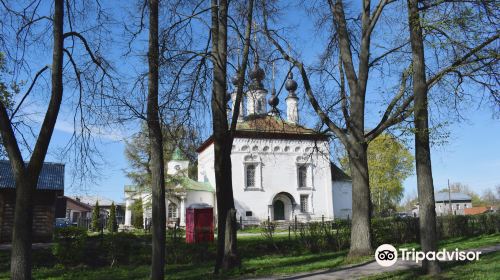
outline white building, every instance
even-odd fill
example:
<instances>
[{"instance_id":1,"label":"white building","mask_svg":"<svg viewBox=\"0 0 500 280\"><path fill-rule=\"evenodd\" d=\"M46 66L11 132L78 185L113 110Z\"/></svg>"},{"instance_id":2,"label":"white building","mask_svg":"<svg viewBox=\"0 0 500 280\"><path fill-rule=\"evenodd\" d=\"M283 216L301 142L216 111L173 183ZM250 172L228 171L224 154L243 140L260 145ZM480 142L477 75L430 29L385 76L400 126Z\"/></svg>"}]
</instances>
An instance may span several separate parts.
<instances>
[{"instance_id":1,"label":"white building","mask_svg":"<svg viewBox=\"0 0 500 280\"><path fill-rule=\"evenodd\" d=\"M298 99L296 93L297 85L291 73L286 82L287 91L286 104L287 119L282 119L277 110L278 100L273 89L271 99L267 100L267 90L263 88L264 71L256 64L250 74L251 82L250 89L246 94L246 116L239 117L231 154L233 188L237 217L249 222L258 223L265 220L292 220L296 217L300 220L347 218L352 216L352 191L350 178L330 161L328 135L322 134L299 124ZM211 185L216 189L214 167L214 151L213 138L209 137L198 149L198 180L206 191ZM180 203L169 195L168 200L182 209L179 214L183 222L185 210L191 203L206 203L215 207L214 192L201 192L191 189L192 181L177 187L186 193L180 196L178 192L168 192L181 199ZM180 171L187 169L187 161L183 163L174 160L168 163L168 172L173 173L173 169ZM127 208L134 196L128 195ZM236 89L231 96L234 104ZM267 105L268 101L272 109L268 112ZM127 214L125 221L127 225Z\"/></svg>"},{"instance_id":2,"label":"white building","mask_svg":"<svg viewBox=\"0 0 500 280\"><path fill-rule=\"evenodd\" d=\"M450 215L448 214L457 215L464 215L465 211L464 210L468 208L472 208L472 199L469 195L462 193L452 192L439 192L435 193L435 210L437 216ZM419 216L419 206L420 205L416 204L411 213L415 216Z\"/></svg>"},{"instance_id":3,"label":"white building","mask_svg":"<svg viewBox=\"0 0 500 280\"><path fill-rule=\"evenodd\" d=\"M282 119L277 112L276 107L278 103L274 89L269 100L272 109L268 112L266 102L267 90L263 88L264 71L256 64L250 74L252 81L250 89L246 94L246 117L239 119L231 153L233 190L237 215L245 220L259 222L267 219L276 220L291 220L296 217L301 220L343 218L347 218L352 215L352 191L350 178L330 161L328 135L318 133L299 124L298 99L296 93L297 85L291 73L286 82L287 95L286 100L287 119ZM198 148L198 180L209 183L216 188L214 168L214 148L212 136ZM234 103L236 89L232 95Z\"/></svg>"},{"instance_id":4,"label":"white building","mask_svg":"<svg viewBox=\"0 0 500 280\"><path fill-rule=\"evenodd\" d=\"M215 205L214 189L210 184L193 180L187 177L187 173L189 162L182 153L178 147L174 152L172 158L167 164L166 201L166 207L167 223L171 225L179 219L180 226L185 226L185 209L193 204L207 204L211 206ZM125 193L126 206L124 226L132 226L132 206L134 201L141 200L143 211L143 224L146 224L146 220L151 218L151 190L140 190L134 186L125 186Z\"/></svg>"}]
</instances>

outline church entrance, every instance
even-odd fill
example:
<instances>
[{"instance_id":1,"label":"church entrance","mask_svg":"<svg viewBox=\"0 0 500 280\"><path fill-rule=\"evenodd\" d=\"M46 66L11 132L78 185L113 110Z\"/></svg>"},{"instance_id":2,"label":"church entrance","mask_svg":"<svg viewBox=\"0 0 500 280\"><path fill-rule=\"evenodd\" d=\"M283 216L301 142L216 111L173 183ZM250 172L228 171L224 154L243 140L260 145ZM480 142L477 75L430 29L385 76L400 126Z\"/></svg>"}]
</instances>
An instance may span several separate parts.
<instances>
[{"instance_id":1,"label":"church entrance","mask_svg":"<svg viewBox=\"0 0 500 280\"><path fill-rule=\"evenodd\" d=\"M285 220L285 208L284 203L280 200L276 200L273 205L274 215L274 220Z\"/></svg>"}]
</instances>

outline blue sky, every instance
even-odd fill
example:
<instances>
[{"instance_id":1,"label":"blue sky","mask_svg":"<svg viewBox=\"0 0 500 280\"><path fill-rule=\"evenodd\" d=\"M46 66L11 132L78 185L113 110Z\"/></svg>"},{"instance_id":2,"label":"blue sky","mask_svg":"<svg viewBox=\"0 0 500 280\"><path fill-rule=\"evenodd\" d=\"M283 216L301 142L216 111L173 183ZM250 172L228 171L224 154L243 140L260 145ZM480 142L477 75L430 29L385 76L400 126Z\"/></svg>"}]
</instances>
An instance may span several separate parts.
<instances>
[{"instance_id":1,"label":"blue sky","mask_svg":"<svg viewBox=\"0 0 500 280\"><path fill-rule=\"evenodd\" d=\"M500 108L492 108L487 105L479 107L472 102L468 108L464 108L462 113L468 120L448 124L446 128L450 133L446 144L432 147L432 155L435 190L445 187L448 179L452 182L463 182L480 194L487 188L492 188L500 183L500 120L492 118L493 110L497 110L497 116ZM102 175L96 183L87 186L71 185L72 178L70 172L66 171L66 194L81 194L98 195L110 198L117 201L123 201L123 186L130 183L123 172L128 166L124 153L124 143L123 138L127 138L138 129L137 123L129 125L125 128L116 128L96 136L99 150L105 160L105 164L102 169ZM283 24L290 28L287 34L294 38L292 42L292 49L306 62L313 64L322 50L326 39L325 35L314 31L311 15L302 9L293 7L286 10L288 14L283 17ZM124 77L132 77L146 67L145 61L138 56L127 58L121 57L124 51L125 42L117 42L111 50L110 55L115 59L115 63ZM72 132L72 124L67 121L70 112L63 112L58 120L47 158L48 161L59 161L58 148L66 144ZM397 75L383 78L373 73L369 83L370 103L381 96L373 93L388 89ZM302 83L296 74L296 79L299 84L299 96L301 100L302 116L306 124L312 125L317 121L301 91ZM406 196L416 196L416 179L413 175L404 182ZM109 4L116 16L124 17L127 4L120 3L116 5ZM133 46L138 53L144 52L147 42L142 38ZM367 125L377 124L378 118L373 115L367 115ZM117 24L112 30L117 38L124 33ZM277 68L277 77L284 78L286 69ZM396 27L392 26L391 32L385 30L379 34L395 32ZM35 59L33 64L42 64L47 63ZM377 105L372 105L372 111L377 111ZM375 36L374 44L379 44ZM284 110L283 99L280 105ZM270 74L269 64L267 69ZM204 125L209 126L210 122Z\"/></svg>"},{"instance_id":2,"label":"blue sky","mask_svg":"<svg viewBox=\"0 0 500 280\"><path fill-rule=\"evenodd\" d=\"M447 181L466 183L473 190L480 194L487 188L493 188L500 183L500 120L491 118L491 108L482 108L468 114L469 120L449 126L450 136L446 145L432 147L432 157L434 182L436 190L447 186ZM123 151L124 145L122 141L107 142L101 146L103 154L108 163L104 171L105 175L98 184L91 186L86 190L81 190L79 186L67 189L66 194L96 194L110 198L114 200L121 201L123 197L123 186L129 183L122 170L128 167ZM416 195L416 176L412 176L404 182L405 194L411 196ZM69 133L56 129L53 145L68 137ZM71 180L67 173L67 180Z\"/></svg>"}]
</instances>

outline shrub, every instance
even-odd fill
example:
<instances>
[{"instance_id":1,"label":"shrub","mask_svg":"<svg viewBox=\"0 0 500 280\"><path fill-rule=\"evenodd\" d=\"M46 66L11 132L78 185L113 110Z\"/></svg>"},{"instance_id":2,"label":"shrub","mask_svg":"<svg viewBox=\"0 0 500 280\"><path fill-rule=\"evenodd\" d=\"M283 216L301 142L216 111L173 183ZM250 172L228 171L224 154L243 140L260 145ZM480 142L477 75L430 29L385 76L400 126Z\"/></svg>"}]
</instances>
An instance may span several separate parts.
<instances>
[{"instance_id":1,"label":"shrub","mask_svg":"<svg viewBox=\"0 0 500 280\"><path fill-rule=\"evenodd\" d=\"M419 242L419 225L418 218L408 217L404 218L394 217L390 217L388 218L373 218L372 221L373 242L376 246L387 243L392 244L398 244L412 242Z\"/></svg>"},{"instance_id":2,"label":"shrub","mask_svg":"<svg viewBox=\"0 0 500 280\"><path fill-rule=\"evenodd\" d=\"M100 230L100 220L99 222L100 216L100 208L97 200L92 213L92 231L96 232Z\"/></svg>"},{"instance_id":3,"label":"shrub","mask_svg":"<svg viewBox=\"0 0 500 280\"><path fill-rule=\"evenodd\" d=\"M116 265L127 265L137 259L133 258L138 256L142 246L141 241L137 236L131 233L120 232L115 234L106 236L106 244L107 260L111 266ZM141 262L139 260L139 265Z\"/></svg>"},{"instance_id":4,"label":"shrub","mask_svg":"<svg viewBox=\"0 0 500 280\"><path fill-rule=\"evenodd\" d=\"M139 229L143 229L144 228L143 221L143 206L142 199L141 199L134 201L134 203L132 205L132 224L135 228Z\"/></svg>"},{"instance_id":5,"label":"shrub","mask_svg":"<svg viewBox=\"0 0 500 280\"><path fill-rule=\"evenodd\" d=\"M274 240L274 235L276 228L276 223L271 221L265 221L261 223L262 229L262 235L270 246L276 250L279 251L279 249L276 244Z\"/></svg>"},{"instance_id":6,"label":"shrub","mask_svg":"<svg viewBox=\"0 0 500 280\"><path fill-rule=\"evenodd\" d=\"M116 220L116 208L114 204L114 202L112 202L110 209L110 213L109 220L107 224L108 230L110 232L116 232L118 228Z\"/></svg>"},{"instance_id":7,"label":"shrub","mask_svg":"<svg viewBox=\"0 0 500 280\"><path fill-rule=\"evenodd\" d=\"M86 230L81 228L75 227L67 227L63 228L56 229L54 239L54 245L52 248L52 252L57 261L65 266L78 264L82 262L84 255L84 249L86 244L87 234Z\"/></svg>"},{"instance_id":8,"label":"shrub","mask_svg":"<svg viewBox=\"0 0 500 280\"><path fill-rule=\"evenodd\" d=\"M467 216L456 215L450 216L441 216L437 218L438 234L440 238L458 237L467 236L472 236L484 234L490 234L500 232L500 213L488 213L484 214Z\"/></svg>"}]
</instances>

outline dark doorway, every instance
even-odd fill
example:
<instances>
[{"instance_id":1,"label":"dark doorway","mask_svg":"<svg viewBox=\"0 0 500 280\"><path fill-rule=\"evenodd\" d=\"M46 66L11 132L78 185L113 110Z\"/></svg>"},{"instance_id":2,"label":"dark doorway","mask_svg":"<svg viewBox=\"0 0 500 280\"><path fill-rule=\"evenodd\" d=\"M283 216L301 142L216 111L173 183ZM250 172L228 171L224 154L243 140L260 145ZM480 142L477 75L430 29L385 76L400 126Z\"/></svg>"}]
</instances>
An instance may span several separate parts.
<instances>
[{"instance_id":1,"label":"dark doorway","mask_svg":"<svg viewBox=\"0 0 500 280\"><path fill-rule=\"evenodd\" d=\"M284 208L284 204L281 200L277 200L273 203L274 215L274 220L285 220Z\"/></svg>"}]
</instances>

